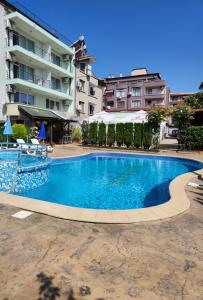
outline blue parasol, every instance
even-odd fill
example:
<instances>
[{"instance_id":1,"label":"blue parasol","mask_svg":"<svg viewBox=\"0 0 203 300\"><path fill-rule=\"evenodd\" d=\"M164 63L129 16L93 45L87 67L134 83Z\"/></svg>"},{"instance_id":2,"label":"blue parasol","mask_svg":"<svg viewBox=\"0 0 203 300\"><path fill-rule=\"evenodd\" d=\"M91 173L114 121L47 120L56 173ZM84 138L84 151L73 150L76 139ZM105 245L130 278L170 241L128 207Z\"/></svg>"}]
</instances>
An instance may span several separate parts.
<instances>
[{"instance_id":1,"label":"blue parasol","mask_svg":"<svg viewBox=\"0 0 203 300\"><path fill-rule=\"evenodd\" d=\"M8 137L9 135L13 135L12 126L11 125L10 118L8 118L4 125L4 128L3 135L6 135L7 137L7 146L8 144Z\"/></svg>"},{"instance_id":2,"label":"blue parasol","mask_svg":"<svg viewBox=\"0 0 203 300\"><path fill-rule=\"evenodd\" d=\"M42 121L39 132L38 137L39 139L44 140L46 139L46 132L45 128L44 121Z\"/></svg>"}]
</instances>

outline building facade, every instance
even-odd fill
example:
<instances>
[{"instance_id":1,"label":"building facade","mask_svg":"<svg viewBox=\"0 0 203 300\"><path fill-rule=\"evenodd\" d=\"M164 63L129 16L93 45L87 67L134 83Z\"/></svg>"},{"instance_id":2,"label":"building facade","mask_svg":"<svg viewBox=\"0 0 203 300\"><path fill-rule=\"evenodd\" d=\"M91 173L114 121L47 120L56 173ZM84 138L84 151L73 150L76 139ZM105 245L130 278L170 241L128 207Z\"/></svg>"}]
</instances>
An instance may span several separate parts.
<instances>
[{"instance_id":1,"label":"building facade","mask_svg":"<svg viewBox=\"0 0 203 300\"><path fill-rule=\"evenodd\" d=\"M194 93L187 93L173 92L175 93L170 93L170 105L173 106L184 103L186 97L191 95Z\"/></svg>"},{"instance_id":2,"label":"building facade","mask_svg":"<svg viewBox=\"0 0 203 300\"><path fill-rule=\"evenodd\" d=\"M24 123L29 126L33 126L37 122L44 120L51 140L53 137L53 131L55 131L55 138L60 133L64 123L74 117L75 111L75 85L74 48L62 41L60 36L54 34L46 28L42 26L32 18L6 1L0 0L0 71L0 121L5 121L6 117L10 116L12 122Z\"/></svg>"},{"instance_id":3,"label":"building facade","mask_svg":"<svg viewBox=\"0 0 203 300\"><path fill-rule=\"evenodd\" d=\"M121 73L120 77L109 77L104 79L105 89L103 96L103 105L105 110L113 112L120 111L135 111L147 108L153 106L169 106L169 89L165 80L162 79L159 73L148 73L146 68L140 68L138 69L133 69L130 76L123 76Z\"/></svg>"},{"instance_id":4,"label":"building facade","mask_svg":"<svg viewBox=\"0 0 203 300\"><path fill-rule=\"evenodd\" d=\"M94 74L92 70L92 65L95 61L95 57L91 55L87 55L87 51L84 37L82 36L72 45L75 49L75 57L76 79L76 113L81 122L85 118L101 111L102 107L102 95L103 89L102 82Z\"/></svg>"}]
</instances>

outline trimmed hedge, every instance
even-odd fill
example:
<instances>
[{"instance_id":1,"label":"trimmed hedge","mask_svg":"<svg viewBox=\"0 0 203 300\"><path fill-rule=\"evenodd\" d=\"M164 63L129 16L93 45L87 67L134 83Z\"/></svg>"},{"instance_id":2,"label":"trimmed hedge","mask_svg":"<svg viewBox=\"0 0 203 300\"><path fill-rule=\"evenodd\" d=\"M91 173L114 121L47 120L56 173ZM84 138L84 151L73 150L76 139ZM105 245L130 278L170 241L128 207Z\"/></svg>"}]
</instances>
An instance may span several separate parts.
<instances>
[{"instance_id":1,"label":"trimmed hedge","mask_svg":"<svg viewBox=\"0 0 203 300\"><path fill-rule=\"evenodd\" d=\"M184 139L185 137L185 148L189 150L202 150L203 148L203 126L192 126L186 129Z\"/></svg>"},{"instance_id":2,"label":"trimmed hedge","mask_svg":"<svg viewBox=\"0 0 203 300\"><path fill-rule=\"evenodd\" d=\"M119 147L123 145L124 141L124 123L117 123L116 125L116 129L115 138L116 142Z\"/></svg>"},{"instance_id":3,"label":"trimmed hedge","mask_svg":"<svg viewBox=\"0 0 203 300\"><path fill-rule=\"evenodd\" d=\"M124 126L124 143L128 149L133 143L133 123L125 123Z\"/></svg>"},{"instance_id":4,"label":"trimmed hedge","mask_svg":"<svg viewBox=\"0 0 203 300\"><path fill-rule=\"evenodd\" d=\"M107 144L110 148L115 142L115 124L110 124L108 125L107 138Z\"/></svg>"},{"instance_id":5,"label":"trimmed hedge","mask_svg":"<svg viewBox=\"0 0 203 300\"><path fill-rule=\"evenodd\" d=\"M143 124L137 123L134 124L134 129L133 144L136 148L138 148L142 146L143 132Z\"/></svg>"},{"instance_id":6,"label":"trimmed hedge","mask_svg":"<svg viewBox=\"0 0 203 300\"><path fill-rule=\"evenodd\" d=\"M142 124L124 123L111 124L107 125L103 123L97 124L96 122L88 124L87 122L83 122L82 127L82 132L83 144L86 145L90 144L95 146L96 145L103 146L107 145L111 147L116 143L119 148L124 145L128 148L132 146L139 148L149 149L152 144L152 129L149 123Z\"/></svg>"},{"instance_id":7,"label":"trimmed hedge","mask_svg":"<svg viewBox=\"0 0 203 300\"><path fill-rule=\"evenodd\" d=\"M146 122L143 126L143 145L144 149L149 149L152 144L152 130L151 126L147 123Z\"/></svg>"},{"instance_id":8,"label":"trimmed hedge","mask_svg":"<svg viewBox=\"0 0 203 300\"><path fill-rule=\"evenodd\" d=\"M102 123L99 124L98 135L98 140L99 146L107 145L106 144L106 124Z\"/></svg>"},{"instance_id":9,"label":"trimmed hedge","mask_svg":"<svg viewBox=\"0 0 203 300\"><path fill-rule=\"evenodd\" d=\"M92 145L96 145L97 143L97 137L98 125L95 121L94 123L90 123L89 128L89 143Z\"/></svg>"},{"instance_id":10,"label":"trimmed hedge","mask_svg":"<svg viewBox=\"0 0 203 300\"><path fill-rule=\"evenodd\" d=\"M89 141L89 126L88 122L84 121L83 122L81 127L82 133L82 137L83 145L88 145Z\"/></svg>"}]
</instances>

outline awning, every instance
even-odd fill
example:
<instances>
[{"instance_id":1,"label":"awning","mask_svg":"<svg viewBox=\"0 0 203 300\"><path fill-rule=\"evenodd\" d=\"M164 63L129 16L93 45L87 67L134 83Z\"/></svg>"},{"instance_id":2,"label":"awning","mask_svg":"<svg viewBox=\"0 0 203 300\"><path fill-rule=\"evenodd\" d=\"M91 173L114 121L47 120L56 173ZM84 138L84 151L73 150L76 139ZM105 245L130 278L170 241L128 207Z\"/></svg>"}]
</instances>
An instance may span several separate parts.
<instances>
[{"instance_id":1,"label":"awning","mask_svg":"<svg viewBox=\"0 0 203 300\"><path fill-rule=\"evenodd\" d=\"M30 117L35 118L50 119L65 120L62 117L50 110L46 109L42 109L33 107L24 106L18 105L19 109L23 111L25 113L29 115Z\"/></svg>"},{"instance_id":2,"label":"awning","mask_svg":"<svg viewBox=\"0 0 203 300\"><path fill-rule=\"evenodd\" d=\"M58 120L65 121L74 122L78 122L79 120L79 118L77 116L68 114L66 113L55 111L57 112L47 109L46 109L34 107L23 105L19 105L18 108L28 115L33 118L46 119Z\"/></svg>"}]
</instances>

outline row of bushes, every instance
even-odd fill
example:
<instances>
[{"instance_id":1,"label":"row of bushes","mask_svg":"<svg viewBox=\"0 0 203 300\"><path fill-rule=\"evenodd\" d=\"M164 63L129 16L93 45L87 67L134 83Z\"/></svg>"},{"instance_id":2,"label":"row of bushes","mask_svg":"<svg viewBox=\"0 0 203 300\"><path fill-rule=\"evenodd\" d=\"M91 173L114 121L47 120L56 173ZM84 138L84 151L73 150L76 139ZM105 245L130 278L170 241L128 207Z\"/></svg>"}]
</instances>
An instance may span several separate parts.
<instances>
[{"instance_id":1,"label":"row of bushes","mask_svg":"<svg viewBox=\"0 0 203 300\"><path fill-rule=\"evenodd\" d=\"M184 147L188 150L199 150L203 149L203 126L192 126L188 128L187 128L185 132L184 141Z\"/></svg>"},{"instance_id":2,"label":"row of bushes","mask_svg":"<svg viewBox=\"0 0 203 300\"><path fill-rule=\"evenodd\" d=\"M8 138L12 141L16 141L17 138L21 138L23 139L27 137L31 132L30 133L30 128L27 127L23 124L16 124L16 123L12 125L12 128L13 134ZM0 142L5 142L7 139L7 135L6 137L3 133L4 129L4 125L1 125L0 128Z\"/></svg>"},{"instance_id":3,"label":"row of bushes","mask_svg":"<svg viewBox=\"0 0 203 300\"><path fill-rule=\"evenodd\" d=\"M92 145L107 146L111 147L115 145L119 147L124 145L128 148L132 146L138 148L142 147L145 149L149 149L152 144L152 129L148 123L142 124L125 123L111 124L107 125L103 123L98 124L97 122L88 124L87 122L83 122L82 127L82 137L84 145Z\"/></svg>"}]
</instances>

